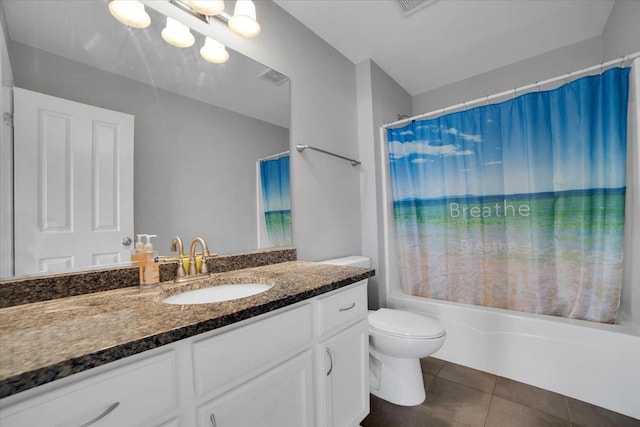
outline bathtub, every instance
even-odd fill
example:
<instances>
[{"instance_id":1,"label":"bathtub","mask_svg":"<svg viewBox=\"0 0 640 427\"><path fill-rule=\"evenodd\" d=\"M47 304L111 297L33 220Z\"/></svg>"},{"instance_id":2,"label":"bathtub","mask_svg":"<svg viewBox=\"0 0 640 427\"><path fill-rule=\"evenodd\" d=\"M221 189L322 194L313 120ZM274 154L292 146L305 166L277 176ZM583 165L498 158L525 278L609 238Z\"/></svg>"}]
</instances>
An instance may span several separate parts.
<instances>
[{"instance_id":1,"label":"bathtub","mask_svg":"<svg viewBox=\"0 0 640 427\"><path fill-rule=\"evenodd\" d=\"M503 310L404 295L396 291L387 295L387 306L424 314L434 318L443 324L447 332L447 338L443 346L434 356L445 360L505 377L558 393L640 419L640 328L629 324L605 325L591 322Z\"/></svg>"},{"instance_id":2,"label":"bathtub","mask_svg":"<svg viewBox=\"0 0 640 427\"><path fill-rule=\"evenodd\" d=\"M433 356L449 361L512 379L597 405L635 418L640 419L640 261L640 227L637 220L640 210L640 59L635 59L630 78L630 92L627 165L627 191L625 225L624 269L620 313L616 324L611 325L572 319L477 306L405 295L400 290L388 163L383 161L380 169L382 185L379 190L381 209L382 242L374 258L374 265L380 276L380 305L425 314L440 321L448 333L443 347ZM380 127L379 141L380 159L387 159L388 153L384 127Z\"/></svg>"}]
</instances>

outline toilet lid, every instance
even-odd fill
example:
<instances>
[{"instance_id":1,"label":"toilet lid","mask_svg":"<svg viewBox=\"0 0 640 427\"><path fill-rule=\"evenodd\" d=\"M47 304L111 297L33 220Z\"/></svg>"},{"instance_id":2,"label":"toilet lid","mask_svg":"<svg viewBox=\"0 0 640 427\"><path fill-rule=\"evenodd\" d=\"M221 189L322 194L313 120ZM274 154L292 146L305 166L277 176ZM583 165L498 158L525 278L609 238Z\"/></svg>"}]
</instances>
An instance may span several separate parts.
<instances>
[{"instance_id":1,"label":"toilet lid","mask_svg":"<svg viewBox=\"0 0 640 427\"><path fill-rule=\"evenodd\" d=\"M368 317L370 328L374 329L385 334L402 337L427 338L438 338L445 334L444 328L436 321L425 316L405 311L382 308L378 310L370 313Z\"/></svg>"}]
</instances>

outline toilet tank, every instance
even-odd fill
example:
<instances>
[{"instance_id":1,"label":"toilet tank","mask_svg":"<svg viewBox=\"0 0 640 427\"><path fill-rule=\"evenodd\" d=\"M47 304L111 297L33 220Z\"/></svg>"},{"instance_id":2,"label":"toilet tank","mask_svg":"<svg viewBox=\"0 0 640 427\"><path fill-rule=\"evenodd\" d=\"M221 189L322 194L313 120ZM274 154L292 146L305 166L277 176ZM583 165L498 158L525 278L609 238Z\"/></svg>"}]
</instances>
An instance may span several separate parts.
<instances>
[{"instance_id":1,"label":"toilet tank","mask_svg":"<svg viewBox=\"0 0 640 427\"><path fill-rule=\"evenodd\" d=\"M320 263L327 264L346 266L356 267L371 268L371 259L367 257L359 256L346 256L348 257L336 258L324 261L320 261Z\"/></svg>"}]
</instances>

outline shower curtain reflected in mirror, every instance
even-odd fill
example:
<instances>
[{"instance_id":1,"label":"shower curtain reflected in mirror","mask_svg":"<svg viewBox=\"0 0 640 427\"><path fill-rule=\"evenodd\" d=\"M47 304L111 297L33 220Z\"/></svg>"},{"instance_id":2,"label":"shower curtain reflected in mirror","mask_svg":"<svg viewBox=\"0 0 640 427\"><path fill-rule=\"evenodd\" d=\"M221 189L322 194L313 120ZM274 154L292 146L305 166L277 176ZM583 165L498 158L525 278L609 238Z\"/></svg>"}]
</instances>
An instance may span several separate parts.
<instances>
[{"instance_id":1,"label":"shower curtain reflected in mirror","mask_svg":"<svg viewBox=\"0 0 640 427\"><path fill-rule=\"evenodd\" d=\"M259 247L279 247L291 245L291 221L290 198L290 186L289 155L287 154L278 158L259 161L259 175L260 181L262 213L259 226L261 230L266 230L266 241L259 242Z\"/></svg>"},{"instance_id":2,"label":"shower curtain reflected in mirror","mask_svg":"<svg viewBox=\"0 0 640 427\"><path fill-rule=\"evenodd\" d=\"M625 200L626 130L629 68L614 68L600 75L581 78L550 91L529 93L504 102L445 115L435 119L416 121L404 127L387 130L395 225L402 287L405 294L472 304L610 323L615 319L620 300Z\"/></svg>"}]
</instances>

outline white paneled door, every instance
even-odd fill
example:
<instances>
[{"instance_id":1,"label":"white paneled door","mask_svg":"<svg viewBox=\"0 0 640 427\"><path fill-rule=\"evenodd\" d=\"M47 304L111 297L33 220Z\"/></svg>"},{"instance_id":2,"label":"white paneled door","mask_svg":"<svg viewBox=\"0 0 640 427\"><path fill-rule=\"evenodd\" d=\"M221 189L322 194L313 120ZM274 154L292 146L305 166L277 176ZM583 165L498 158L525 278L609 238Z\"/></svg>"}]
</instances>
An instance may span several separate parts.
<instances>
[{"instance_id":1,"label":"white paneled door","mask_svg":"<svg viewBox=\"0 0 640 427\"><path fill-rule=\"evenodd\" d=\"M133 237L133 160L134 116L17 88L14 89L14 153L15 275L62 272L97 265L108 265L128 261L131 246L125 246L122 242Z\"/></svg>"}]
</instances>

